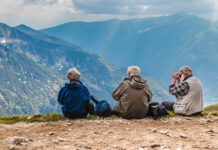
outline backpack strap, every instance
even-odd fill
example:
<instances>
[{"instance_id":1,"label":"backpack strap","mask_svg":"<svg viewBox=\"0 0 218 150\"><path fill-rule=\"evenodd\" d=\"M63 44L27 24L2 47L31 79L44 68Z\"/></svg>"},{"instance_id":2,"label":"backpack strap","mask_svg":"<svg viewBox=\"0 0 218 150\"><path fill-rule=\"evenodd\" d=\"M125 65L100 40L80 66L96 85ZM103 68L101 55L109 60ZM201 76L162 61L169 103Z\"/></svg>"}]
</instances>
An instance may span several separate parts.
<instances>
[{"instance_id":1,"label":"backpack strap","mask_svg":"<svg viewBox=\"0 0 218 150\"><path fill-rule=\"evenodd\" d=\"M96 100L93 96L91 96L91 100L96 104L100 103L98 102L100 101Z\"/></svg>"}]
</instances>

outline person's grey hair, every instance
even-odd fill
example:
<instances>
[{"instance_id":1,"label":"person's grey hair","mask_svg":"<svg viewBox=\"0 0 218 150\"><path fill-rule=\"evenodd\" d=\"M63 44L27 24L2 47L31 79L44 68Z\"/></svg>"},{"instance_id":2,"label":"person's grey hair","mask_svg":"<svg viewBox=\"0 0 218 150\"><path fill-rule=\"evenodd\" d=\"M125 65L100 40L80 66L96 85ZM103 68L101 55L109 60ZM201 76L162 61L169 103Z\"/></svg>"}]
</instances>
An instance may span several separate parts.
<instances>
[{"instance_id":1,"label":"person's grey hair","mask_svg":"<svg viewBox=\"0 0 218 150\"><path fill-rule=\"evenodd\" d=\"M74 68L69 69L67 74L66 77L68 80L80 80L81 75L82 76L80 72L74 67Z\"/></svg>"},{"instance_id":2,"label":"person's grey hair","mask_svg":"<svg viewBox=\"0 0 218 150\"><path fill-rule=\"evenodd\" d=\"M183 73L187 75L187 76L191 76L192 74L192 69L188 66L185 66L181 67L179 71L181 72L179 73Z\"/></svg>"},{"instance_id":3,"label":"person's grey hair","mask_svg":"<svg viewBox=\"0 0 218 150\"><path fill-rule=\"evenodd\" d=\"M140 68L137 66L129 66L127 70L127 72L130 76L139 75L140 75Z\"/></svg>"}]
</instances>

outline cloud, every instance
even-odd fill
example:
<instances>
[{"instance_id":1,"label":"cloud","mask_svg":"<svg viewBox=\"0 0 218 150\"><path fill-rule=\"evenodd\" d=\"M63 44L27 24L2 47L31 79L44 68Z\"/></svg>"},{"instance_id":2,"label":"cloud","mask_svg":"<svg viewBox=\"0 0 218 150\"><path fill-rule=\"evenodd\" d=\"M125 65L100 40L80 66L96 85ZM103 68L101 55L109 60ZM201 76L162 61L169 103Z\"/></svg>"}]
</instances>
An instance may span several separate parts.
<instances>
[{"instance_id":1,"label":"cloud","mask_svg":"<svg viewBox=\"0 0 218 150\"><path fill-rule=\"evenodd\" d=\"M92 21L109 19L114 18L122 19L137 18L166 15L177 13L181 13L192 14L211 19L218 19L218 0L6 0L1 0L0 5L0 21L12 25L25 24L38 29L56 25L71 21Z\"/></svg>"}]
</instances>

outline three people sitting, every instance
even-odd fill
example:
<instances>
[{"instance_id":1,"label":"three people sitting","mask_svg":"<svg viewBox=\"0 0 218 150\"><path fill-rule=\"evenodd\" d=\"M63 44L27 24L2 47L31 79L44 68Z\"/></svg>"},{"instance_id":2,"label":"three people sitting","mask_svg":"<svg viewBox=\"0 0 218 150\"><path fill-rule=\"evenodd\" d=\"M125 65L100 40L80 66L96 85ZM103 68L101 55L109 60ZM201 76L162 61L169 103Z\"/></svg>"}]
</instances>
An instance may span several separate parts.
<instances>
[{"instance_id":1,"label":"three people sitting","mask_svg":"<svg viewBox=\"0 0 218 150\"><path fill-rule=\"evenodd\" d=\"M123 80L115 90L112 95L115 100L118 101L116 106L114 107L113 112L119 116L128 119L139 119L143 118L147 115L149 107L149 103L152 98L152 93L147 83L140 75L140 68L136 66L130 66L127 71L128 77ZM198 113L203 111L203 97L202 86L199 80L193 76L191 67L185 66L180 68L180 74L173 74L173 81L169 88L169 93L176 96L176 102L163 102L162 105L167 109L173 111L178 114L186 115L190 115ZM58 95L58 102L62 105L62 111L65 116L72 119L77 118L82 118L86 117L89 111L87 109L87 104L91 104L90 103L91 96L86 86L84 86L80 80L81 74L75 67L67 72L67 79L70 80L70 83L66 83L64 87L60 91ZM180 84L180 78L182 79ZM179 84L176 86L176 82Z\"/></svg>"}]
</instances>

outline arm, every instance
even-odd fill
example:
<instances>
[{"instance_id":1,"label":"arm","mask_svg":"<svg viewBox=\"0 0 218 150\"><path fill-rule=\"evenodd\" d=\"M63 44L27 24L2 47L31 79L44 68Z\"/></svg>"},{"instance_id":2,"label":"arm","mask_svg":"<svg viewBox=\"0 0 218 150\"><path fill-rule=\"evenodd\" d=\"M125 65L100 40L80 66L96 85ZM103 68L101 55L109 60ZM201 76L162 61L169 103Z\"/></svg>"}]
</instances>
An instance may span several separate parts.
<instances>
[{"instance_id":1,"label":"arm","mask_svg":"<svg viewBox=\"0 0 218 150\"><path fill-rule=\"evenodd\" d=\"M87 87L83 86L85 87L85 93L88 98L87 100L90 100L91 98L91 96L89 90L88 91Z\"/></svg>"},{"instance_id":2,"label":"arm","mask_svg":"<svg viewBox=\"0 0 218 150\"><path fill-rule=\"evenodd\" d=\"M183 82L177 86L174 85L176 84L172 84L169 88L169 92L171 95L180 96L185 96L189 91L189 84L187 82Z\"/></svg>"},{"instance_id":3,"label":"arm","mask_svg":"<svg viewBox=\"0 0 218 150\"><path fill-rule=\"evenodd\" d=\"M145 92L148 97L148 102L150 102L152 98L152 93L150 89L149 88L148 84L145 84Z\"/></svg>"},{"instance_id":4,"label":"arm","mask_svg":"<svg viewBox=\"0 0 218 150\"><path fill-rule=\"evenodd\" d=\"M62 105L64 105L63 98L64 100L64 96L66 92L65 88L61 88L61 89L58 95L58 102Z\"/></svg>"},{"instance_id":5,"label":"arm","mask_svg":"<svg viewBox=\"0 0 218 150\"><path fill-rule=\"evenodd\" d=\"M122 95L123 93L123 91L124 85L122 81L120 84L114 92L113 91L112 97L116 100L118 101Z\"/></svg>"}]
</instances>

